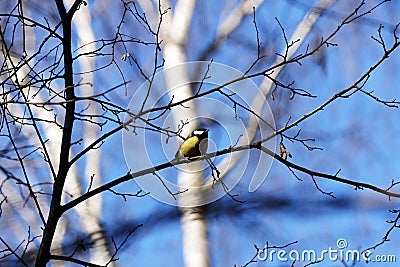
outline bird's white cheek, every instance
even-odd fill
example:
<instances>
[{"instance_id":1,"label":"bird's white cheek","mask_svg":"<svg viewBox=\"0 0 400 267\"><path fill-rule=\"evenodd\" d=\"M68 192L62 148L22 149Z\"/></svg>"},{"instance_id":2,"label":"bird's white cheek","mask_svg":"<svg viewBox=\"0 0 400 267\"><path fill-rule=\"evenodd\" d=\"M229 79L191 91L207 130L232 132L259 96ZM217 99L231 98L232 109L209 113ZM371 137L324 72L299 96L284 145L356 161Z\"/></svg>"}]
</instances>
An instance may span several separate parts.
<instances>
[{"instance_id":1,"label":"bird's white cheek","mask_svg":"<svg viewBox=\"0 0 400 267\"><path fill-rule=\"evenodd\" d=\"M192 133L195 135L201 135L205 132L201 130L200 130L196 130Z\"/></svg>"}]
</instances>

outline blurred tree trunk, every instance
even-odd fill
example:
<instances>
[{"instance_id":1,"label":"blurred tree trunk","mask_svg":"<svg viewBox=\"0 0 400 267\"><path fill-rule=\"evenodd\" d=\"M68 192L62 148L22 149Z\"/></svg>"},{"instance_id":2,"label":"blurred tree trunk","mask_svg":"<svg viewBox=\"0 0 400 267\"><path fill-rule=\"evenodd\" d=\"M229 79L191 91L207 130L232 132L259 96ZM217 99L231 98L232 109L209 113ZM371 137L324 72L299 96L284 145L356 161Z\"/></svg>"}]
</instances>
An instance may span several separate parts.
<instances>
[{"instance_id":1,"label":"blurred tree trunk","mask_svg":"<svg viewBox=\"0 0 400 267\"><path fill-rule=\"evenodd\" d=\"M196 207L196 203L202 203L203 196L201 191L190 188L187 192L178 196L179 198L178 202L181 210L181 222L183 246L183 254L184 262L186 267L204 267L209 266L209 255L206 218L202 208ZM162 22L162 36L164 43L163 55L165 60L165 65L166 69L185 63L186 61L185 48L186 40L196 2L195 0L181 0L177 2L174 10L167 13ZM173 91L173 95L174 103L192 96L192 92L188 75L185 68L179 68L179 70L171 72L166 71L166 80L167 88L170 89L178 87L178 89ZM181 172L179 172L178 185L183 189L193 186L193 187L200 186L202 182L201 161L186 164ZM189 120L189 127L184 127L181 135L186 136L197 127L195 105L192 102L188 103L189 108L184 108L179 106L173 109L174 119L176 127L184 121ZM171 6L170 1L162 1L162 9L165 10ZM192 170L200 170L195 172Z\"/></svg>"},{"instance_id":2,"label":"blurred tree trunk","mask_svg":"<svg viewBox=\"0 0 400 267\"><path fill-rule=\"evenodd\" d=\"M79 217L80 222L80 226L84 232L90 236L93 246L89 261L96 264L105 264L112 257L105 236L105 232L100 222L102 207L102 195L99 195L77 206L75 210ZM71 170L71 174L68 178L69 182L66 185L66 191L74 196L84 195L85 191L81 184L91 185L92 188L97 188L102 182L100 163L101 147L90 151L86 156L84 171L84 177L79 178L75 168ZM96 45L95 43L96 37L92 27L92 19L91 8L81 8L78 13L72 20L78 39L78 47L80 47L80 53L89 53L96 50ZM78 60L79 66L80 78L79 79L81 86L77 88L81 95L86 96L95 95L95 88L99 88L99 84L95 82L93 70L96 68L96 57L83 57ZM89 119L94 123L87 123L82 130L83 147L87 147L98 138L98 126L95 124L99 121L96 115ZM99 113L98 106L94 104L90 104L87 108L86 113L95 115ZM74 0L67 0L69 7L73 4ZM115 266L115 262L110 262L108 266Z\"/></svg>"}]
</instances>

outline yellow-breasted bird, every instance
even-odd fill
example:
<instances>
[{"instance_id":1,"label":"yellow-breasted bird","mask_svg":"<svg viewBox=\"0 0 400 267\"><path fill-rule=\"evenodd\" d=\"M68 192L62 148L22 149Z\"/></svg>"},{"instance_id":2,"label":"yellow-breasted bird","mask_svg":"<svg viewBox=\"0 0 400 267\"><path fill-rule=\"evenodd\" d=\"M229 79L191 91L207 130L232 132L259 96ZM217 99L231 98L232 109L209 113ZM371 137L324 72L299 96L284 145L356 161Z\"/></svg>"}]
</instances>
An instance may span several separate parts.
<instances>
[{"instance_id":1,"label":"yellow-breasted bird","mask_svg":"<svg viewBox=\"0 0 400 267\"><path fill-rule=\"evenodd\" d=\"M207 150L208 146L208 131L207 129L199 128L191 132L181 145L178 150L174 158L193 157L200 156L205 154Z\"/></svg>"},{"instance_id":2,"label":"yellow-breasted bird","mask_svg":"<svg viewBox=\"0 0 400 267\"><path fill-rule=\"evenodd\" d=\"M176 153L175 158L176 159L187 157L195 157L204 155L207 151L208 145L208 129L199 128L190 133L181 145ZM220 179L220 173L210 158L206 158L207 163L208 163L212 170L212 176L216 179ZM217 178L214 175L214 171L215 171Z\"/></svg>"}]
</instances>

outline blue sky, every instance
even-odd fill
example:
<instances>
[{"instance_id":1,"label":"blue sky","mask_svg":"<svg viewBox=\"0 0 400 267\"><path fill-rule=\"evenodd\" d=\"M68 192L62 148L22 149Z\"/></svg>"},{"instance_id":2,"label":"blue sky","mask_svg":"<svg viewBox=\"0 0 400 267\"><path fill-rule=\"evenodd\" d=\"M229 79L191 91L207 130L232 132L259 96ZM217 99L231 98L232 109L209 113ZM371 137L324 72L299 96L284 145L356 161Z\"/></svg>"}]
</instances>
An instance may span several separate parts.
<instances>
[{"instance_id":1,"label":"blue sky","mask_svg":"<svg viewBox=\"0 0 400 267\"><path fill-rule=\"evenodd\" d=\"M232 191L240 193L240 197L249 201L253 207L240 214L231 215L227 212L217 215L212 212L209 219L210 249L213 266L230 266L245 264L255 254L254 243L261 247L268 241L270 245L282 245L298 240L297 244L290 246L290 249L313 249L320 251L329 247L336 248L336 241L340 238L346 238L350 249L363 249L380 242L390 225L384 221L393 217L387 210L398 207L398 200L387 201L387 198L369 190L356 191L350 186L334 182L317 179L320 188L338 197L334 199L319 193L308 175L298 174L303 181L296 180L287 169L278 162L274 162L267 179L258 191L252 194L246 193L248 177ZM309 152L302 145L285 142L286 147L293 155L292 161L308 168L333 174L341 168L340 175L349 179L367 182L383 187L389 186L391 179L399 179L400 169L395 156L400 145L397 137L400 132L398 120L399 110L383 106L360 92L347 99L340 99L321 112L300 125L306 138L316 138L315 145L324 149ZM382 50L369 36L377 34L378 22L385 22L391 25L398 21L398 3L391 3L380 9L372 16L356 25L346 27L333 40L339 46L326 48L326 72L308 59L299 66L294 64L285 69L281 77L285 80L295 80L297 86L318 95L316 99L296 97L293 101L281 100L285 114L277 124L282 125L289 114L295 119L316 107L334 94L350 85L382 55ZM182 266L180 219L172 214L177 211L148 197L120 202L108 199L112 194L105 193L105 217L117 208L123 210L117 219L144 223L130 247L121 254L121 264L128 262L138 265L149 263L154 266L167 265ZM281 49L282 39L274 16L279 19L289 36L304 14L304 10L297 6L289 7L290 3L283 1L279 4L264 3L257 12L258 29L268 29L269 33L261 32L260 36L264 44L271 42ZM246 22L213 56L214 61L224 63L244 71L243 58L249 59L255 52L244 50L245 45L234 42L242 35L250 42L254 41L254 30L251 19L247 18ZM396 72L399 52L395 52L388 61L376 70L364 89L368 91L374 90L377 96L387 99L400 98ZM340 16L335 14L322 18L314 33L325 35L337 26ZM380 247L374 253L395 254L400 247L398 232L394 231L390 242ZM188 59L193 60L200 49L195 36L202 26L194 22L189 44ZM124 166L117 168L112 166L104 169L105 177L115 177L128 171ZM340 1L331 8L339 14L346 14L346 2ZM137 190L133 181L117 187L122 190ZM278 262L260 263L252 266L286 266L291 265ZM237 206L229 198L223 198L217 206L226 204ZM340 263L325 262L323 266L344 266ZM287 204L274 206L274 201L287 200ZM273 41L267 38L271 31L277 33ZM390 34L388 25L384 32L386 38L391 38ZM210 26L217 22L216 16L211 16ZM109 156L121 157L114 149ZM243 57L233 57L239 50ZM367 266L362 261L355 266ZM154 153L159 153L159 147L155 146ZM169 213L173 218L162 219ZM270 203L262 204L263 198ZM274 111L275 104L270 101ZM391 266L376 264L372 266Z\"/></svg>"},{"instance_id":2,"label":"blue sky","mask_svg":"<svg viewBox=\"0 0 400 267\"><path fill-rule=\"evenodd\" d=\"M301 181L297 180L285 166L275 160L268 174L260 173L255 174L268 177L255 193L248 193L248 186L253 174L253 162L250 163L239 183L233 190L245 204L235 202L226 196L208 206L210 254L212 266L224 266L243 265L255 255L254 244L262 248L267 241L273 247L299 241L287 248L300 250L313 249L318 252L330 248L337 248L337 239L344 238L348 243L348 248L361 250L379 243L390 226L386 221L395 217L388 210L398 208L399 200L386 197L366 189L356 191L351 186L323 179L315 179L320 189L334 194L337 198L332 198L318 191L310 176L296 172ZM314 138L315 142L308 142L324 150L308 151L302 144L285 141L286 148L293 156L289 161L314 170L334 174L340 169L340 176L386 188L393 179L400 180L400 166L397 155L400 147L399 109L387 107L358 91L349 98L338 99L324 110L301 123L302 138ZM314 99L297 96L289 101L290 93L281 88L277 92L275 101L267 97L277 126L282 127L291 115L293 121L315 108L338 92L349 86L382 56L382 47L370 38L376 36L379 24L384 24L383 35L389 47L393 42L393 26L400 21L400 2L393 1L383 5L363 19L344 27L331 41L338 45L323 48L325 67L318 65L313 57L303 60L301 65L293 64L287 66L278 78L283 82L296 81L295 86L318 96ZM105 191L103 198L104 215L102 222L119 243L127 230L143 223L119 256L121 266L183 266L181 233L178 208L159 202L150 196L122 198ZM105 183L126 174L129 170L136 171L144 168L146 151L153 162L162 163L173 154L178 145L178 139L160 145L160 135L146 134L146 143L140 134L127 144L122 142L122 133L118 132L101 145L102 178ZM265 58L253 71L269 67L283 48L284 42L276 17L289 37L314 1L266 1L257 10L256 19ZM214 37L216 24L223 20L237 1L199 1L191 27L187 45L187 61L197 60ZM213 60L244 72L256 58L255 31L252 16L247 16L244 21L211 56ZM240 131L232 115L208 100L199 104L200 113L211 118L202 121L210 130L210 137L216 144L217 149L223 149L235 143L227 141L226 135L229 131L237 136ZM400 99L398 68L400 52L396 51L372 75L364 89L383 99ZM307 44L313 44L336 29L341 19L354 7L349 1L339 0L322 17L298 52L304 52ZM93 24L98 39L109 38L113 35L121 15L119 3L115 2L106 8L98 1L88 1L89 7L98 14ZM127 86L110 94L116 103L126 108L143 81L137 69L128 62L117 61L126 80L131 81ZM116 66L112 66L95 73L96 89L103 91L123 81ZM138 58L145 71L152 70L154 47L127 42L126 49ZM378 248L373 255L396 255L399 262L400 233L394 229L390 237L391 241ZM153 41L144 28L128 16L120 31L149 41ZM119 192L135 193L141 189L134 180L114 187ZM291 266L286 262L256 262L249 266ZM155 102L157 96L165 94L165 86L160 81L150 99ZM172 168L159 173L173 180L178 171ZM226 177L234 180L243 168L235 168ZM326 261L317 266L344 266L339 262ZM119 59L125 51L117 45L114 59ZM249 117L244 110L239 110L240 119L246 123ZM246 87L241 93L249 98L255 93ZM250 162L259 157L259 151L250 151ZM103 127L103 134L116 126L110 123ZM225 100L218 94L210 94L212 100ZM99 67L110 58L105 56L97 62ZM78 138L81 134L79 121L74 137ZM396 265L374 263L367 266L395 266ZM368 1L363 11L378 1ZM124 157L123 149L130 158L131 166ZM252 80L257 86L262 81L259 77ZM287 133L294 135L299 128L294 128ZM366 266L363 261L354 266ZM203 90L213 86L206 84ZM222 156L216 159L216 163L222 160ZM163 146L168 153L163 155ZM72 223L76 218L72 215Z\"/></svg>"}]
</instances>

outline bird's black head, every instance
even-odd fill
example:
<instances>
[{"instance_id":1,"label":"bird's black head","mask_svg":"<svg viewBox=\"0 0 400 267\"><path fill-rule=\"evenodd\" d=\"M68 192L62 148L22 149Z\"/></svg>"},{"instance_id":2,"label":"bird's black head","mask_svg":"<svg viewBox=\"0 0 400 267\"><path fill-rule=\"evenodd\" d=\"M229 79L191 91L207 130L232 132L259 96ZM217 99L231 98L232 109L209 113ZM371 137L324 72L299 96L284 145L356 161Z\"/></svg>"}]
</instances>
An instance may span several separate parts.
<instances>
[{"instance_id":1,"label":"bird's black head","mask_svg":"<svg viewBox=\"0 0 400 267\"><path fill-rule=\"evenodd\" d=\"M208 136L208 131L210 130L202 128L197 128L199 129L195 129L191 134L191 136L196 136L200 138L200 139L207 138Z\"/></svg>"}]
</instances>

